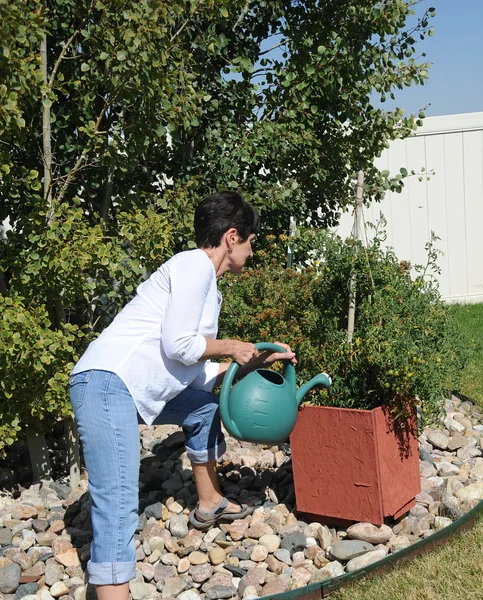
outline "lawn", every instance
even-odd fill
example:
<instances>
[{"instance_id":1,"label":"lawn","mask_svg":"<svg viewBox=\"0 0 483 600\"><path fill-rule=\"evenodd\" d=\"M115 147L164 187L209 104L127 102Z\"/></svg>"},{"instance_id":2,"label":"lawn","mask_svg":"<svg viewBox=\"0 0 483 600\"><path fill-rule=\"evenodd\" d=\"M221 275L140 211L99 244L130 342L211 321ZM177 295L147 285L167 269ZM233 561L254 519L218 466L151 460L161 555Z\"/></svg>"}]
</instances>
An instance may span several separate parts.
<instances>
[{"instance_id":1,"label":"lawn","mask_svg":"<svg viewBox=\"0 0 483 600\"><path fill-rule=\"evenodd\" d=\"M483 515L471 529L459 535L436 550L414 559L405 565L385 575L379 575L371 579L354 584L329 596L334 600L483 600ZM471 359L463 373L461 392L474 399L483 407L483 304L476 305L455 305L451 307L461 331L473 348Z\"/></svg>"},{"instance_id":2,"label":"lawn","mask_svg":"<svg viewBox=\"0 0 483 600\"><path fill-rule=\"evenodd\" d=\"M473 347L473 356L464 371L461 389L462 393L476 400L479 404L483 406L483 304L474 304L472 305L453 305L451 309L463 334L467 339L469 344Z\"/></svg>"}]
</instances>

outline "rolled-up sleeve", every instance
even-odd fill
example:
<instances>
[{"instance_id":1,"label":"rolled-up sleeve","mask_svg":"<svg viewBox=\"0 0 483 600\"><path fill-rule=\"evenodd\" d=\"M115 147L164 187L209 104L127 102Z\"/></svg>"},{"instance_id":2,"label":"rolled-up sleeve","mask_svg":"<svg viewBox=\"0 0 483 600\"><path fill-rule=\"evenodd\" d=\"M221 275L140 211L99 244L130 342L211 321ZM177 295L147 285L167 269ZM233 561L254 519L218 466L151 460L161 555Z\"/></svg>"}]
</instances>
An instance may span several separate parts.
<instances>
[{"instance_id":1,"label":"rolled-up sleeve","mask_svg":"<svg viewBox=\"0 0 483 600\"><path fill-rule=\"evenodd\" d=\"M187 366L197 363L206 350L206 338L199 333L199 328L204 306L215 274L211 264L205 260L194 260L187 265L184 260L171 271L169 299L167 305L162 326L161 339L166 356L170 359L177 360Z\"/></svg>"}]
</instances>

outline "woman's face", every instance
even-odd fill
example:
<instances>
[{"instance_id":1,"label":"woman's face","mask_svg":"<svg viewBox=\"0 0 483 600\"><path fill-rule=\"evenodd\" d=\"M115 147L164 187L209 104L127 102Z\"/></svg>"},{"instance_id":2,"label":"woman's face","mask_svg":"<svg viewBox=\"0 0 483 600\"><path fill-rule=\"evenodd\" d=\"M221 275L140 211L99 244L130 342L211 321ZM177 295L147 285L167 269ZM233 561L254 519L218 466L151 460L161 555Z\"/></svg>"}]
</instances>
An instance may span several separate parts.
<instances>
[{"instance_id":1,"label":"woman's face","mask_svg":"<svg viewBox=\"0 0 483 600\"><path fill-rule=\"evenodd\" d=\"M252 247L252 243L255 238L255 234L251 234L246 241L236 241L232 246L232 252L229 256L230 264L229 271L236 274L241 274L244 266L248 258L250 258L253 254Z\"/></svg>"}]
</instances>

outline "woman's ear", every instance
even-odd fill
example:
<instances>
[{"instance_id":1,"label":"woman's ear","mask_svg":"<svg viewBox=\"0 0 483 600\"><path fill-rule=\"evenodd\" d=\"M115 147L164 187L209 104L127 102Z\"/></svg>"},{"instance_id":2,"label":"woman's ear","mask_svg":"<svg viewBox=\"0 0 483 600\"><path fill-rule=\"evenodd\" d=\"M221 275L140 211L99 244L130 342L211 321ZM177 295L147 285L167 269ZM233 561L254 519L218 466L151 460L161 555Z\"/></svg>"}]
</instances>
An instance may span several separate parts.
<instances>
[{"instance_id":1,"label":"woman's ear","mask_svg":"<svg viewBox=\"0 0 483 600\"><path fill-rule=\"evenodd\" d=\"M226 242L228 247L231 248L238 240L238 233L236 228L230 228L226 233Z\"/></svg>"}]
</instances>

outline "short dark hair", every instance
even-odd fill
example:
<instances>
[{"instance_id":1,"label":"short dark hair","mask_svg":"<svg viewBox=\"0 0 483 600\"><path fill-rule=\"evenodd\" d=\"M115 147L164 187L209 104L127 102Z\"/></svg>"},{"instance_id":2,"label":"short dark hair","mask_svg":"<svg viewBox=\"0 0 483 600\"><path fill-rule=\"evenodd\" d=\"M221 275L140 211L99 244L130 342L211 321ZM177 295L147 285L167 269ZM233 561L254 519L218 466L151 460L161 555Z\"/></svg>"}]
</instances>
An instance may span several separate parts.
<instances>
[{"instance_id":1,"label":"short dark hair","mask_svg":"<svg viewBox=\"0 0 483 600\"><path fill-rule=\"evenodd\" d=\"M243 243L252 234L257 234L260 227L260 218L258 212L245 200L241 194L235 191L228 190L217 192L203 199L195 211L194 223L196 244L199 248L218 247L221 243L222 236L229 228L235 228Z\"/></svg>"}]
</instances>

